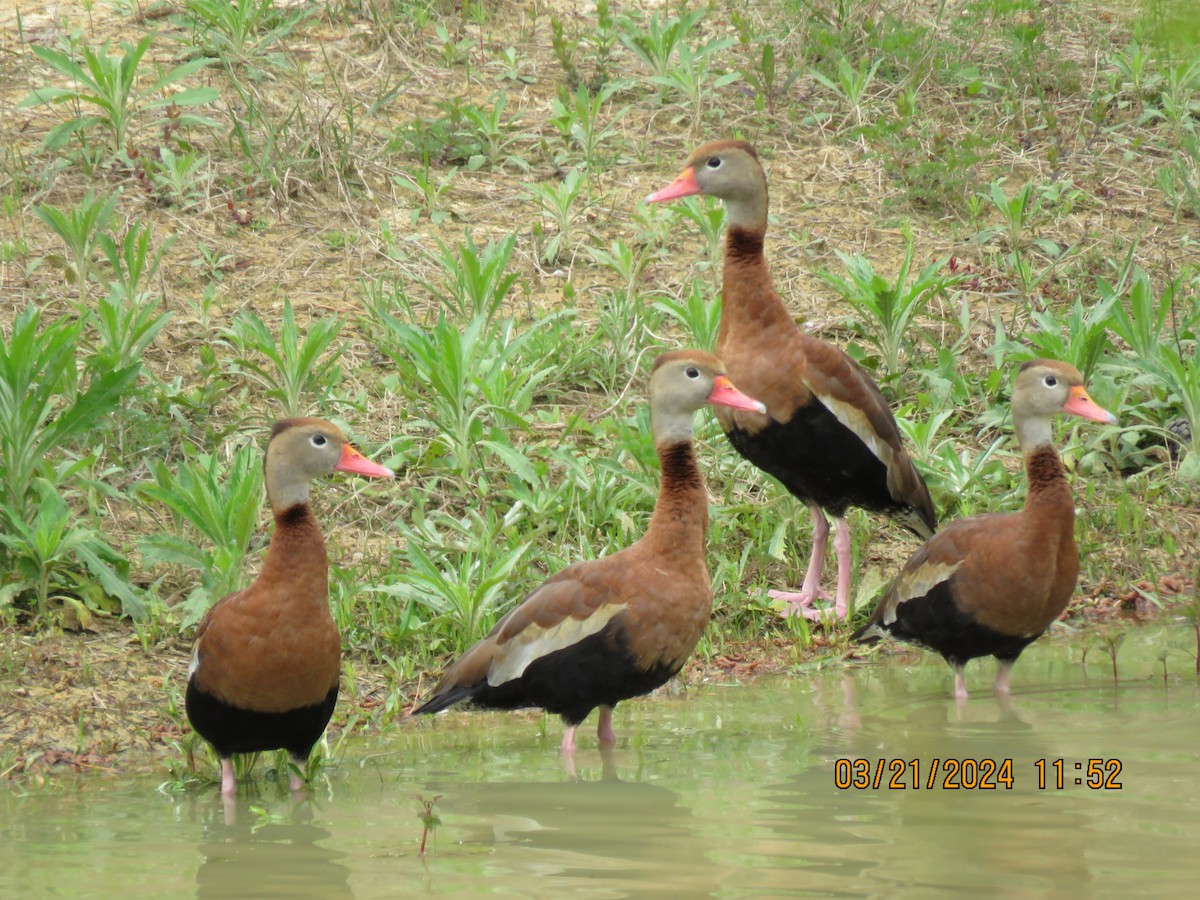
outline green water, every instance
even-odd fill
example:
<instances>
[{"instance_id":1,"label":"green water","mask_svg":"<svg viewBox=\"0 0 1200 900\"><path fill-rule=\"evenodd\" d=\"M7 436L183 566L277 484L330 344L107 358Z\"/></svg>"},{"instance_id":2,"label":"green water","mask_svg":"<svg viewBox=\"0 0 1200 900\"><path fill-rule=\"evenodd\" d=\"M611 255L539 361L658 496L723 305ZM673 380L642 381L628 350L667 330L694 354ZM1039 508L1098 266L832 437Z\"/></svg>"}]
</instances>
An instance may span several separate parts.
<instances>
[{"instance_id":1,"label":"green water","mask_svg":"<svg viewBox=\"0 0 1200 900\"><path fill-rule=\"evenodd\" d=\"M352 747L302 803L257 776L228 825L216 788L181 796L158 791L154 781L96 777L69 791L0 794L0 896L394 897L414 894L600 897L955 896L1193 896L1200 872L1200 695L1183 626L1132 633L1120 650L1120 682L1113 684L1107 656L1094 650L1084 671L1077 643L1059 637L1038 642L1015 667L1010 705L990 695L991 661L967 667L972 699L963 710L952 700L950 671L936 658L765 679L739 686L711 685L628 704L617 710L618 748L606 762L596 749L593 720L581 728L577 780L568 779L558 752L560 724L534 716L453 711ZM995 789L946 789L947 760L965 760L968 784L996 763ZM433 799L440 820L422 859L418 795ZM868 786L838 789L834 779L856 771ZM1082 785L1090 759L1106 789ZM1168 677L1164 683L1157 654L1169 645ZM879 787L872 785L879 760L885 763Z\"/></svg>"}]
</instances>

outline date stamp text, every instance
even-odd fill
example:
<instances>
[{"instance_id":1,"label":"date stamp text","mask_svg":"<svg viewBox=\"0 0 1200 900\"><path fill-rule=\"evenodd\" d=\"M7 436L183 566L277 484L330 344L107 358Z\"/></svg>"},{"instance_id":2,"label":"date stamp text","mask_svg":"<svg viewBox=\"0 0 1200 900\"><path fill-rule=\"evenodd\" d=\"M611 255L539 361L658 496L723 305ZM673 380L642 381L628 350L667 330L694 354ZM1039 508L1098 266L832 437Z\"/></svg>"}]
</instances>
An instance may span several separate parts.
<instances>
[{"instance_id":1,"label":"date stamp text","mask_svg":"<svg viewBox=\"0 0 1200 900\"><path fill-rule=\"evenodd\" d=\"M1011 758L936 758L891 759L837 758L834 765L834 786L842 790L935 790L1012 790L1017 782L1027 778L1040 790L1061 790L1073 786L1097 790L1121 790L1122 761L1114 758L1094 758L1074 762L1060 758L1036 759L1021 772Z\"/></svg>"}]
</instances>

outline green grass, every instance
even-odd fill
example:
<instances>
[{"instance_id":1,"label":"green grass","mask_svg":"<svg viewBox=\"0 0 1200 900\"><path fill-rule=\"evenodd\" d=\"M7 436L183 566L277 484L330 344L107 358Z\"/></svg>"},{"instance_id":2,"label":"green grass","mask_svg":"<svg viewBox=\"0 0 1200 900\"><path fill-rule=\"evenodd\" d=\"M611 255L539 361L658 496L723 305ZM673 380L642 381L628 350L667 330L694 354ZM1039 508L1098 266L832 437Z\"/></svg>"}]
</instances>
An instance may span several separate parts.
<instances>
[{"instance_id":1,"label":"green grass","mask_svg":"<svg viewBox=\"0 0 1200 900\"><path fill-rule=\"evenodd\" d=\"M818 335L848 348L885 386L944 517L1016 506L1023 490L1005 405L1014 366L1035 354L1065 357L1087 371L1096 400L1119 413L1121 425L1062 433L1079 480L1085 584L1118 595L1140 578L1195 569L1189 541L1147 539L1148 522L1200 526L1200 445L1171 449L1166 428L1181 417L1200 436L1200 276L1195 263L1200 235L1200 47L1163 37L1138 7L1098 16L1092 5L989 0L950 7L932 0L672 4L651 12L601 3L594 23L553 17L533 5L353 2L289 7L195 1L179 4L171 35L115 6L65 7L62 45L14 44L4 66L15 108L11 144L0 158L0 332L10 396L0 414L7 537L0 551L0 615L22 628L54 595L104 609L117 575L133 588L123 612L144 615L139 634L184 632L221 593L249 579L265 513L254 471L266 425L286 413L333 415L401 472L396 488L348 501L332 482L318 500L335 570L334 606L353 659L382 670L395 690L384 709L397 711L405 681L435 670L555 569L630 543L645 527L658 483L642 397L650 364L660 349L715 342L724 208L701 200L647 210L640 198L671 180L696 142L733 135L753 140L767 164L773 203L767 258L790 309ZM735 454L704 413L700 455L714 499L709 558L719 601L703 654L769 634L809 639L774 619L765 590L798 581L808 538L805 511ZM916 544L866 515L868 567L893 572Z\"/></svg>"}]
</instances>

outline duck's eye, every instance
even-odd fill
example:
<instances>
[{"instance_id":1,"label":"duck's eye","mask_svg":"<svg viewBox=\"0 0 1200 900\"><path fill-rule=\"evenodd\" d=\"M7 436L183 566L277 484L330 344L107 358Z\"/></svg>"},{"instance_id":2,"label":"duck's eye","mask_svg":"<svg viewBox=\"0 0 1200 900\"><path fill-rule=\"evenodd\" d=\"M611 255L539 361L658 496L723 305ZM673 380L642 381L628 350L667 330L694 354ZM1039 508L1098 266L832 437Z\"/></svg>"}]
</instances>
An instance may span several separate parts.
<instances>
[{"instance_id":1,"label":"duck's eye","mask_svg":"<svg viewBox=\"0 0 1200 900\"><path fill-rule=\"evenodd\" d=\"M694 366L690 366L684 371L688 378L694 379L699 377L700 373L698 369Z\"/></svg>"},{"instance_id":2,"label":"duck's eye","mask_svg":"<svg viewBox=\"0 0 1200 900\"><path fill-rule=\"evenodd\" d=\"M1056 376L1047 374L1044 378L1043 382L1046 387L1053 388L1058 384L1058 380Z\"/></svg>"},{"instance_id":3,"label":"duck's eye","mask_svg":"<svg viewBox=\"0 0 1200 900\"><path fill-rule=\"evenodd\" d=\"M706 166L710 169L718 169L722 164L722 159L716 155L707 159Z\"/></svg>"},{"instance_id":4,"label":"duck's eye","mask_svg":"<svg viewBox=\"0 0 1200 900\"><path fill-rule=\"evenodd\" d=\"M314 434L310 439L310 443L315 447L322 447L326 445L327 441L326 437L320 434Z\"/></svg>"}]
</instances>

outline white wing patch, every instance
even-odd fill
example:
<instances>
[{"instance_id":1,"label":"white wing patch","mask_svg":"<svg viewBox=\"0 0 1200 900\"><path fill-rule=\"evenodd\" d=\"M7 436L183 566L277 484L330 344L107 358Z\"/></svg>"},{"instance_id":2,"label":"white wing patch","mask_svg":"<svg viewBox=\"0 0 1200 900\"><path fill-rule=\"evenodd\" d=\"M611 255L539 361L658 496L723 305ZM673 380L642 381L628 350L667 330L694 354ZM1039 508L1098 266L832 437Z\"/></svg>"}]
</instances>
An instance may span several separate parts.
<instances>
[{"instance_id":1,"label":"white wing patch","mask_svg":"<svg viewBox=\"0 0 1200 900\"><path fill-rule=\"evenodd\" d=\"M199 642L194 646L188 670L188 677L189 681L200 666L200 651Z\"/></svg>"},{"instance_id":2,"label":"white wing patch","mask_svg":"<svg viewBox=\"0 0 1200 900\"><path fill-rule=\"evenodd\" d=\"M963 560L952 563L926 563L911 571L902 572L897 578L890 592L892 600L884 612L883 625L890 625L896 621L896 609L901 603L914 598L923 596L937 585L949 579L961 565Z\"/></svg>"},{"instance_id":3,"label":"white wing patch","mask_svg":"<svg viewBox=\"0 0 1200 900\"><path fill-rule=\"evenodd\" d=\"M552 627L545 629L532 624L513 637L498 653L487 674L487 683L494 687L521 677L528 666L538 659L557 651L574 645L603 629L611 619L626 608L626 604L602 606L586 618L581 620L569 617Z\"/></svg>"},{"instance_id":4,"label":"white wing patch","mask_svg":"<svg viewBox=\"0 0 1200 900\"><path fill-rule=\"evenodd\" d=\"M884 441L879 438L865 413L854 405L814 392L815 397L830 410L841 423L854 432L880 461L889 464L894 454L892 448Z\"/></svg>"}]
</instances>

